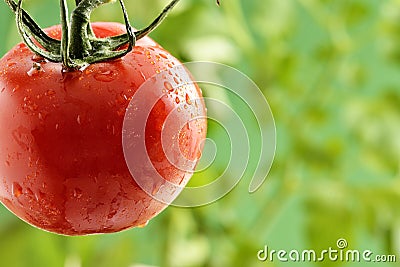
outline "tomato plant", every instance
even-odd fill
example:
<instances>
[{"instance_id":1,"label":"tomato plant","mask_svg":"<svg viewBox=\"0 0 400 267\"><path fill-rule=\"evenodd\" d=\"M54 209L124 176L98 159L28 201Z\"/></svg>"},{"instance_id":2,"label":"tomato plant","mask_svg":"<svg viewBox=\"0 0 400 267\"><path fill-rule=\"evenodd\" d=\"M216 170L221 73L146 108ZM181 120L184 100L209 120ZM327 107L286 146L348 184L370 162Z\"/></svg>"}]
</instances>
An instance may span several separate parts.
<instances>
[{"instance_id":1,"label":"tomato plant","mask_svg":"<svg viewBox=\"0 0 400 267\"><path fill-rule=\"evenodd\" d=\"M154 28L177 1L173 1L155 21L143 31L133 32L124 9L126 25L110 22L88 23L90 13L100 2L105 3L110 1L77 1L77 7L72 13L70 24L67 19L65 3L61 0L62 14L62 24L42 31L21 7L21 1L6 0L17 16L19 30L26 43L20 43L10 50L0 61L0 200L9 210L28 223L51 232L68 235L75 235L114 232L133 227L144 225L168 205L155 199L138 185L127 166L122 144L123 124L129 102L141 86L150 79L161 80L162 88L156 86L144 94L145 98L159 92L166 96L159 99L150 111L143 136L149 158L157 171L165 181L184 186L194 171L180 168L165 153L164 146L178 143L179 149L173 150L173 156L178 162L183 156L197 162L201 153L201 146L206 134L206 121L192 118L203 117L207 114L200 90L195 83L183 86L181 82L190 80L190 74L183 68L173 68L181 63L159 45L145 35ZM180 111L171 122L165 119L178 107ZM153 177L138 177L147 180L157 190L160 185L154 183ZM162 140L163 131L167 132L171 140ZM139 170L145 167L140 161L133 166ZM188 126L175 130L174 123ZM184 103L186 108L179 108ZM134 110L139 113L146 111Z\"/></svg>"}]
</instances>

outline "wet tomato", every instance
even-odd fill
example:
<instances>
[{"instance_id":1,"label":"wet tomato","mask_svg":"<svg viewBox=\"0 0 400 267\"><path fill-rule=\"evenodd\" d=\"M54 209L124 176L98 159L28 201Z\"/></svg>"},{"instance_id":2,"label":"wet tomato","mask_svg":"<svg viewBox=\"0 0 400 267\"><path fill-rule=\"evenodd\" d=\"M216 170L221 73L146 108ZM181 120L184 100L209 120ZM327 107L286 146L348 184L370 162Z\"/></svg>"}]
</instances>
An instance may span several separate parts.
<instances>
[{"instance_id":1,"label":"wet tomato","mask_svg":"<svg viewBox=\"0 0 400 267\"><path fill-rule=\"evenodd\" d=\"M190 84L190 74L183 68L174 68L181 63L149 38L145 37L137 42L133 50L121 59L92 64L84 69L66 72L62 68L62 64L47 61L37 56L21 43L9 51L0 61L0 201L11 211L25 221L39 228L59 234L74 235L114 232L145 224L169 204L152 197L163 185L151 176L146 176L146 164L140 161L141 157L132 157L136 162L127 163L126 154L143 153L123 146L123 130L131 131L136 140L141 139L145 144L147 155L157 173L167 182L183 186L187 183L200 156L202 143L206 133L206 121L201 119L206 113L200 90L195 83ZM157 100L147 118L144 133L135 134L135 124L129 125L129 129L123 128L124 122L129 124L129 119L126 115L130 101L144 82L149 84L141 94L142 100L158 94L162 97ZM93 31L99 38L124 33L125 26L115 23L93 23ZM60 39L61 32L59 25L45 30L53 38ZM186 169L176 165L184 157L194 163ZM150 193L137 183L138 179L154 189ZM132 116L146 112L138 108L131 108ZM174 148L166 153L165 146ZM172 120L166 120L172 114Z\"/></svg>"}]
</instances>

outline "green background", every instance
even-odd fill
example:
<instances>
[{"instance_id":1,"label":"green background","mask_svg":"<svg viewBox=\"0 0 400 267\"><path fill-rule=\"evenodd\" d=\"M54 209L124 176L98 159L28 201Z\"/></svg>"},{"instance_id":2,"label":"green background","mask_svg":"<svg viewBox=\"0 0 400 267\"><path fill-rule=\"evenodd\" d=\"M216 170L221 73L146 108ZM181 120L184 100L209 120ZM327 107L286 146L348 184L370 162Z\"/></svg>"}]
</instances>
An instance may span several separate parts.
<instances>
[{"instance_id":1,"label":"green background","mask_svg":"<svg viewBox=\"0 0 400 267\"><path fill-rule=\"evenodd\" d=\"M63 266L68 267L91 266L137 266L141 264L159 266L369 266L399 266L399 263L348 263L327 261L316 263L303 263L259 262L256 253L266 245L273 249L313 249L317 251L335 247L339 237L347 240L349 249L371 250L376 254L394 254L400 257L400 48L400 2L395 0L222 0L220 9L213 0L184 0L151 37L182 61L207 60L228 64L248 75L261 89L269 102L275 118L277 130L277 147L275 161L265 184L254 195L247 192L249 180L244 180L229 194L218 202L199 208L187 209L171 207L154 219L144 229L134 229L115 234L80 237L63 237L41 231L22 222L4 208L0 207L0 266ZM133 27L142 28L154 18L167 2L166 0L130 0L126 3ZM58 0L30 0L24 6L43 28L59 22ZM4 3L0 3L0 56L19 41L13 15ZM123 21L118 5L114 4L101 8L95 12L92 20ZM212 168L214 172L220 171L217 166ZM216 134L211 126L210 135Z\"/></svg>"}]
</instances>

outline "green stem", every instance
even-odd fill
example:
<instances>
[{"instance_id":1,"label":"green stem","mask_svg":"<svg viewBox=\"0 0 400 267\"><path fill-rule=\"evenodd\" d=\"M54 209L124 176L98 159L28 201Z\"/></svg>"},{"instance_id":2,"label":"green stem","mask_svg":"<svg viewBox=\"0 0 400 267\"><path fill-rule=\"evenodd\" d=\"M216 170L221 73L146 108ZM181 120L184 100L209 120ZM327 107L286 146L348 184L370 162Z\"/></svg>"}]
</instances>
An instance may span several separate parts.
<instances>
[{"instance_id":1,"label":"green stem","mask_svg":"<svg viewBox=\"0 0 400 267\"><path fill-rule=\"evenodd\" d=\"M116 0L75 0L76 6L71 15L70 23L68 19L68 10L66 0L60 0L62 37L60 41L49 37L37 24L22 7L22 0L18 0L17 4L14 0L4 0L15 14L16 18L17 27L23 40L32 51L50 61L62 63L66 69L79 69L90 64L102 61L111 60L122 57L131 51L137 40L147 35L157 27L180 0L172 0L149 26L141 30L134 32L131 27L123 0L118 0L122 9L127 33L121 35L104 38L96 38L92 31L90 23L90 18L92 11L102 5Z\"/></svg>"},{"instance_id":2,"label":"green stem","mask_svg":"<svg viewBox=\"0 0 400 267\"><path fill-rule=\"evenodd\" d=\"M88 33L88 28L90 20L90 16L93 10L104 4L111 2L113 0L84 0L78 1L79 3L71 15L70 34L74 37L70 39L69 51L71 59L82 59L90 55L90 51L92 48L89 38Z\"/></svg>"},{"instance_id":3,"label":"green stem","mask_svg":"<svg viewBox=\"0 0 400 267\"><path fill-rule=\"evenodd\" d=\"M61 19L62 36L61 43L61 50L62 62L65 67L70 68L69 59L69 38L68 17L68 10L66 2L66 0L60 0L61 14L60 13Z\"/></svg>"}]
</instances>

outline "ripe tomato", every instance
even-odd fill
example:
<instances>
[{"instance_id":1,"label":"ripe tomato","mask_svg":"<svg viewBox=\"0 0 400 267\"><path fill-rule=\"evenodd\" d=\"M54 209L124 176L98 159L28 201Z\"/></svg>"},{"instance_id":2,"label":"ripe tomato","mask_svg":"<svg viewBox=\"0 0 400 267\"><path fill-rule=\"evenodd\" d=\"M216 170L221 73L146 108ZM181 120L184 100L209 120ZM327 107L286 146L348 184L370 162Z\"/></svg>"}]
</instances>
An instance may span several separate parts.
<instances>
[{"instance_id":1,"label":"ripe tomato","mask_svg":"<svg viewBox=\"0 0 400 267\"><path fill-rule=\"evenodd\" d=\"M181 85L181 80L190 80L190 74L185 70L172 68L181 63L149 38L145 37L137 42L134 50L121 59L93 64L81 71L63 72L61 64L45 61L34 54L22 43L13 48L0 61L0 201L11 211L28 223L51 232L68 235L75 235L112 232L143 225L168 205L155 199L138 185L134 178L147 179L156 191L161 186L153 181L153 177L132 177L124 156L122 141L123 122L128 104L140 86L152 77L165 87L152 87L144 96L161 92L165 97L160 98L152 109L146 123L144 138L148 156L157 172L167 181L184 187L194 170L182 169L173 162L185 157L195 162L199 159L202 144L206 134L206 121L192 118L204 117L206 113L200 90L195 84L187 85L178 90L172 89ZM125 26L115 23L93 23L93 30L97 37L104 37L120 34L125 31ZM61 31L59 25L45 30L51 37L60 39ZM172 150L172 158L165 153L165 145L174 146L175 141L180 149ZM146 167L140 162L136 162L134 173L141 173L141 169ZM178 108L180 112L174 114L173 120L166 121L167 116ZM186 126L177 130L175 123ZM169 136L170 139L162 140L162 136ZM138 113L146 111L134 110ZM185 108L180 107L184 102Z\"/></svg>"}]
</instances>

